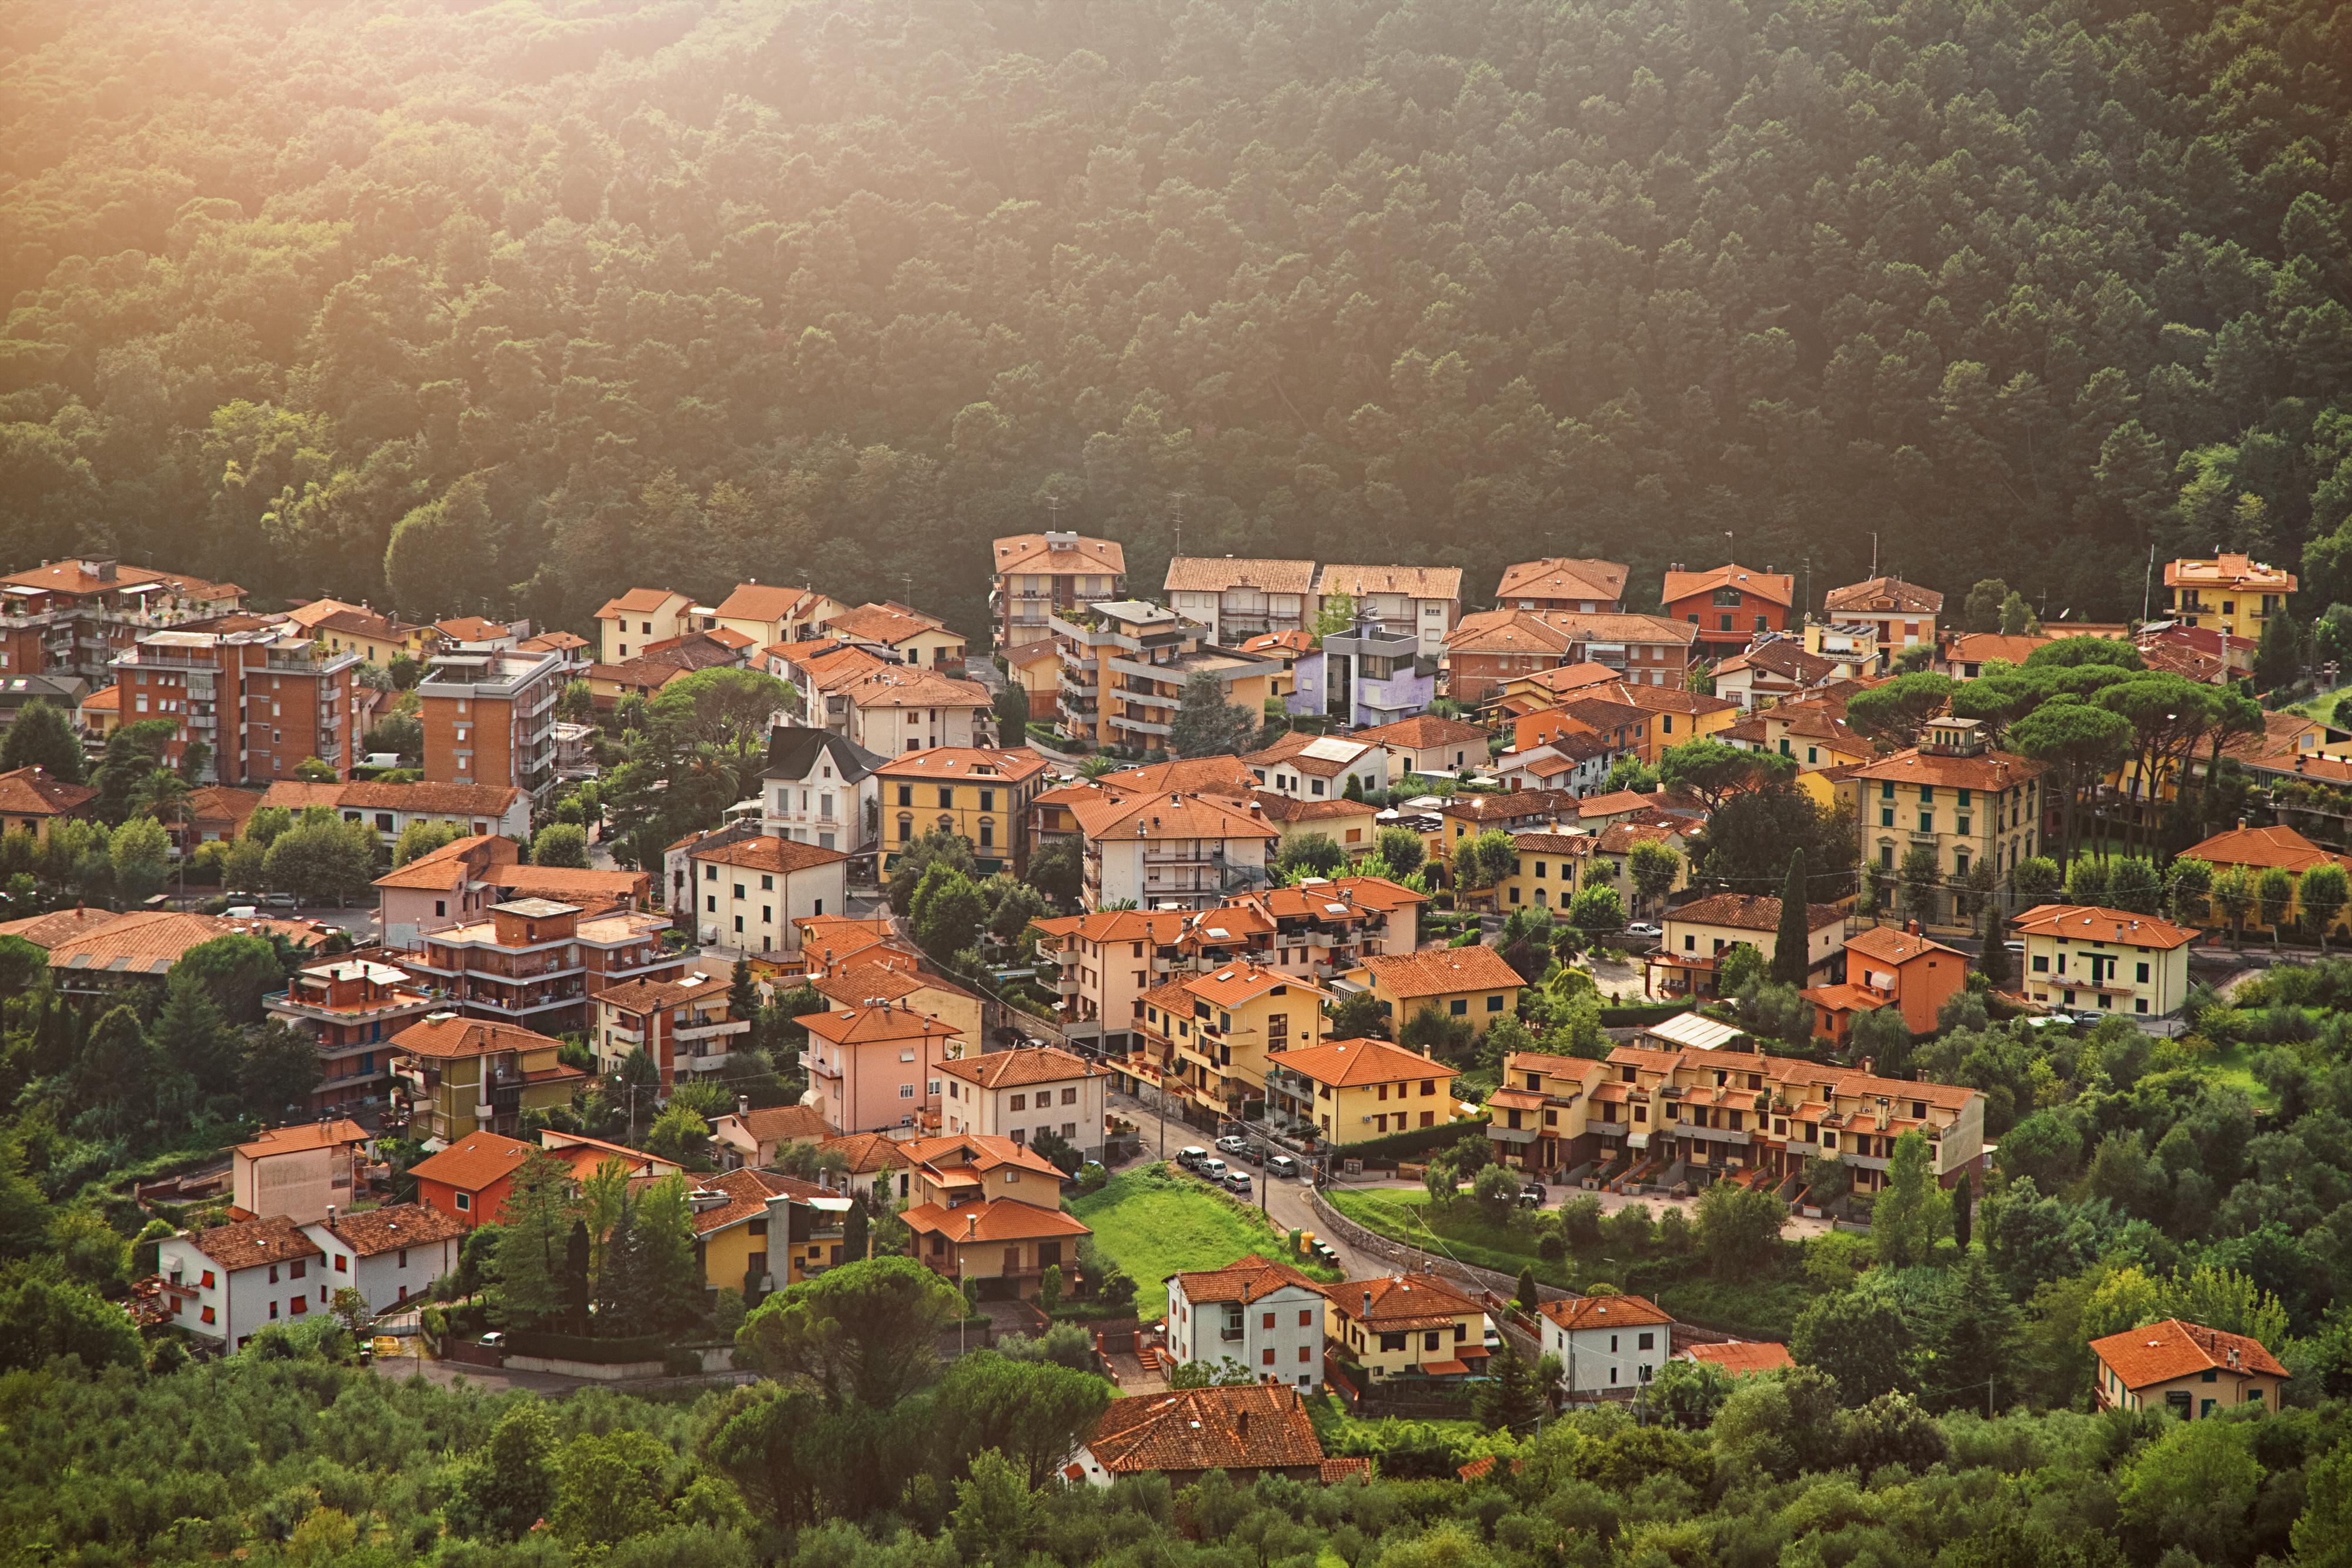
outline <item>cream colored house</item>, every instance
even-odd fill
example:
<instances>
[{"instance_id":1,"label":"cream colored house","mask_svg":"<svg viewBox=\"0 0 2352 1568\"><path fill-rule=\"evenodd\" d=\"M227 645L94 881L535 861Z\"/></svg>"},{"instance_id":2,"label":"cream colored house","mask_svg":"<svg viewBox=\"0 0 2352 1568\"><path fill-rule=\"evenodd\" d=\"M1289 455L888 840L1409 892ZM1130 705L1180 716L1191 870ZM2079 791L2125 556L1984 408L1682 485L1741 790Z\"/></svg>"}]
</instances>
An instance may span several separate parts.
<instances>
[{"instance_id":1,"label":"cream colored house","mask_svg":"<svg viewBox=\"0 0 2352 1568\"><path fill-rule=\"evenodd\" d=\"M2042 905L2018 915L2013 924L2025 946L2023 984L2032 999L2055 1008L2150 1017L2167 1017L2179 1009L2189 988L2189 947L2199 933L2151 916L2090 906Z\"/></svg>"},{"instance_id":2,"label":"cream colored house","mask_svg":"<svg viewBox=\"0 0 2352 1568\"><path fill-rule=\"evenodd\" d=\"M949 1059L939 1064L944 1089L940 1109L944 1134L1005 1137L1024 1145L1048 1133L1055 1134L1085 1158L1100 1158L1105 1137L1105 1093L1111 1075L1103 1069L1058 1048L1024 1048Z\"/></svg>"},{"instance_id":3,"label":"cream colored house","mask_svg":"<svg viewBox=\"0 0 2352 1568\"><path fill-rule=\"evenodd\" d=\"M1717 976L1722 956L1733 946L1744 945L1757 949L1769 966L1777 953L1781 901L1778 897L1719 893L1671 910L1664 921L1660 948L1645 959L1645 983L1652 996L1717 996ZM1806 985L1825 983L1843 943L1844 912L1834 904L1812 904L1807 910Z\"/></svg>"}]
</instances>

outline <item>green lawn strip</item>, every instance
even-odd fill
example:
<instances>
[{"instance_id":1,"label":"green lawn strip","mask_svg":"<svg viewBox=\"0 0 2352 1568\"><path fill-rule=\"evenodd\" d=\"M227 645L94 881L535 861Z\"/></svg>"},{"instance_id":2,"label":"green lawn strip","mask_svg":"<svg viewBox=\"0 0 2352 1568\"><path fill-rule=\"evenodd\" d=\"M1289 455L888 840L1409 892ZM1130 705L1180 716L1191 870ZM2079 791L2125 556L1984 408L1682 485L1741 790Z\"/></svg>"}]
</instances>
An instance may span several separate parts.
<instances>
[{"instance_id":1,"label":"green lawn strip","mask_svg":"<svg viewBox=\"0 0 2352 1568\"><path fill-rule=\"evenodd\" d=\"M1498 1227L1463 1207L1431 1219L1426 1190L1398 1188L1371 1191L1331 1191L1326 1197L1343 1216L1384 1237L1512 1276L1532 1263L1538 1281L1564 1288L1574 1288L1576 1281L1567 1262L1543 1260L1535 1253L1533 1237L1517 1225ZM1433 1230L1443 1245L1432 1239Z\"/></svg>"},{"instance_id":2,"label":"green lawn strip","mask_svg":"<svg viewBox=\"0 0 2352 1568\"><path fill-rule=\"evenodd\" d=\"M2241 1089L2259 1107L2269 1109L2275 1107L2275 1096L2252 1072L2252 1062L2254 1048L2240 1043L2217 1051L2201 1071L2213 1082Z\"/></svg>"},{"instance_id":3,"label":"green lawn strip","mask_svg":"<svg viewBox=\"0 0 2352 1568\"><path fill-rule=\"evenodd\" d=\"M1257 1210L1160 1164L1121 1174L1096 1193L1071 1200L1069 1209L1094 1231L1096 1248L1137 1282L1137 1312L1150 1322L1164 1313L1164 1279L1175 1271L1215 1270L1248 1253L1286 1260L1312 1278L1337 1281L1339 1272L1317 1261L1289 1255L1287 1235L1262 1218Z\"/></svg>"}]
</instances>

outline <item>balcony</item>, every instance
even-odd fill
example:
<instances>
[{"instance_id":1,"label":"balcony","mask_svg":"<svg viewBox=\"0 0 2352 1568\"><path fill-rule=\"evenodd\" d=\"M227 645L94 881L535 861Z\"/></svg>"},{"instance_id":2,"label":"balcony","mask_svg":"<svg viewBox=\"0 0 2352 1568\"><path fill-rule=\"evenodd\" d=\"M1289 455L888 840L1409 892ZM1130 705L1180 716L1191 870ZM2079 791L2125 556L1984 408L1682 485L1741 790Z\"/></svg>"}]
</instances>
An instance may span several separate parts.
<instances>
[{"instance_id":1,"label":"balcony","mask_svg":"<svg viewBox=\"0 0 2352 1568\"><path fill-rule=\"evenodd\" d=\"M1114 728L1157 737L1167 737L1172 733L1172 726L1113 713L1108 719L1109 725Z\"/></svg>"},{"instance_id":2,"label":"balcony","mask_svg":"<svg viewBox=\"0 0 2352 1568\"><path fill-rule=\"evenodd\" d=\"M1588 1121L1585 1128L1588 1133L1603 1137L1624 1138L1629 1131L1629 1124L1623 1122Z\"/></svg>"},{"instance_id":3,"label":"balcony","mask_svg":"<svg viewBox=\"0 0 2352 1568\"><path fill-rule=\"evenodd\" d=\"M1671 1124L1670 1130L1674 1135L1738 1146L1748 1146L1752 1141L1752 1134L1747 1130L1734 1130L1708 1127L1691 1123L1678 1123Z\"/></svg>"},{"instance_id":4,"label":"balcony","mask_svg":"<svg viewBox=\"0 0 2352 1568\"><path fill-rule=\"evenodd\" d=\"M409 1017L430 1009L436 1005L430 998L417 993L404 993L393 998L341 1008L281 991L264 995L265 1010L326 1023L355 1024Z\"/></svg>"},{"instance_id":5,"label":"balcony","mask_svg":"<svg viewBox=\"0 0 2352 1568\"><path fill-rule=\"evenodd\" d=\"M750 1021L745 1019L723 1019L706 1023L679 1027L675 1031L675 1038L683 1041L697 1041L748 1032L751 1027Z\"/></svg>"}]
</instances>

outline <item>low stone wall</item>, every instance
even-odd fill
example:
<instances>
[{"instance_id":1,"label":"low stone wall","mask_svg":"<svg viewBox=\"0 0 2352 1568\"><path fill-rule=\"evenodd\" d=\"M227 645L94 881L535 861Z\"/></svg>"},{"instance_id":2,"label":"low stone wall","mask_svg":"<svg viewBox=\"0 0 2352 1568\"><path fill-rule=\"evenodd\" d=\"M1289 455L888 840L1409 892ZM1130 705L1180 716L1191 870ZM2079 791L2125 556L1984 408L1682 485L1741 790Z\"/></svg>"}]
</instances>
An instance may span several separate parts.
<instances>
[{"instance_id":1,"label":"low stone wall","mask_svg":"<svg viewBox=\"0 0 2352 1568\"><path fill-rule=\"evenodd\" d=\"M549 1357L510 1355L503 1362L507 1369L536 1372L594 1381L614 1382L633 1379L662 1378L667 1372L663 1360L604 1364L592 1363Z\"/></svg>"}]
</instances>

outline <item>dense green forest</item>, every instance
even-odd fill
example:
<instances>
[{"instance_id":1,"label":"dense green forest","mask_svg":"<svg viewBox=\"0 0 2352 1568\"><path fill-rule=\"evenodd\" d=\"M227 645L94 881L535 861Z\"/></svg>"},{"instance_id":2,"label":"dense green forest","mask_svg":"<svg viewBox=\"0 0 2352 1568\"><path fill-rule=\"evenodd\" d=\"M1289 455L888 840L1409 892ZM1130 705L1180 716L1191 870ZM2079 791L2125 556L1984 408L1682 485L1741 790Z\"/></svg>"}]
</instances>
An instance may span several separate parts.
<instances>
[{"instance_id":1,"label":"dense green forest","mask_svg":"<svg viewBox=\"0 0 2352 1568\"><path fill-rule=\"evenodd\" d=\"M1188 550L1461 563L1475 599L1506 560L1557 549L1628 559L1642 593L1668 559L1739 558L1812 573L1814 591L1881 563L1950 588L1995 572L2029 585L2044 614L2137 612L2148 552L2241 547L2315 570L2323 605L2352 582L2352 11L2327 0L1745 5L1737 0L89 0L6 7L0 66L0 258L12 304L0 355L0 555L10 564L100 548L239 581L261 594L371 596L415 612L498 607L576 623L623 580L659 575L703 594L746 575L901 596L976 625L987 537L1059 521L1126 539L1135 580L1153 590L1179 525Z\"/></svg>"}]
</instances>

